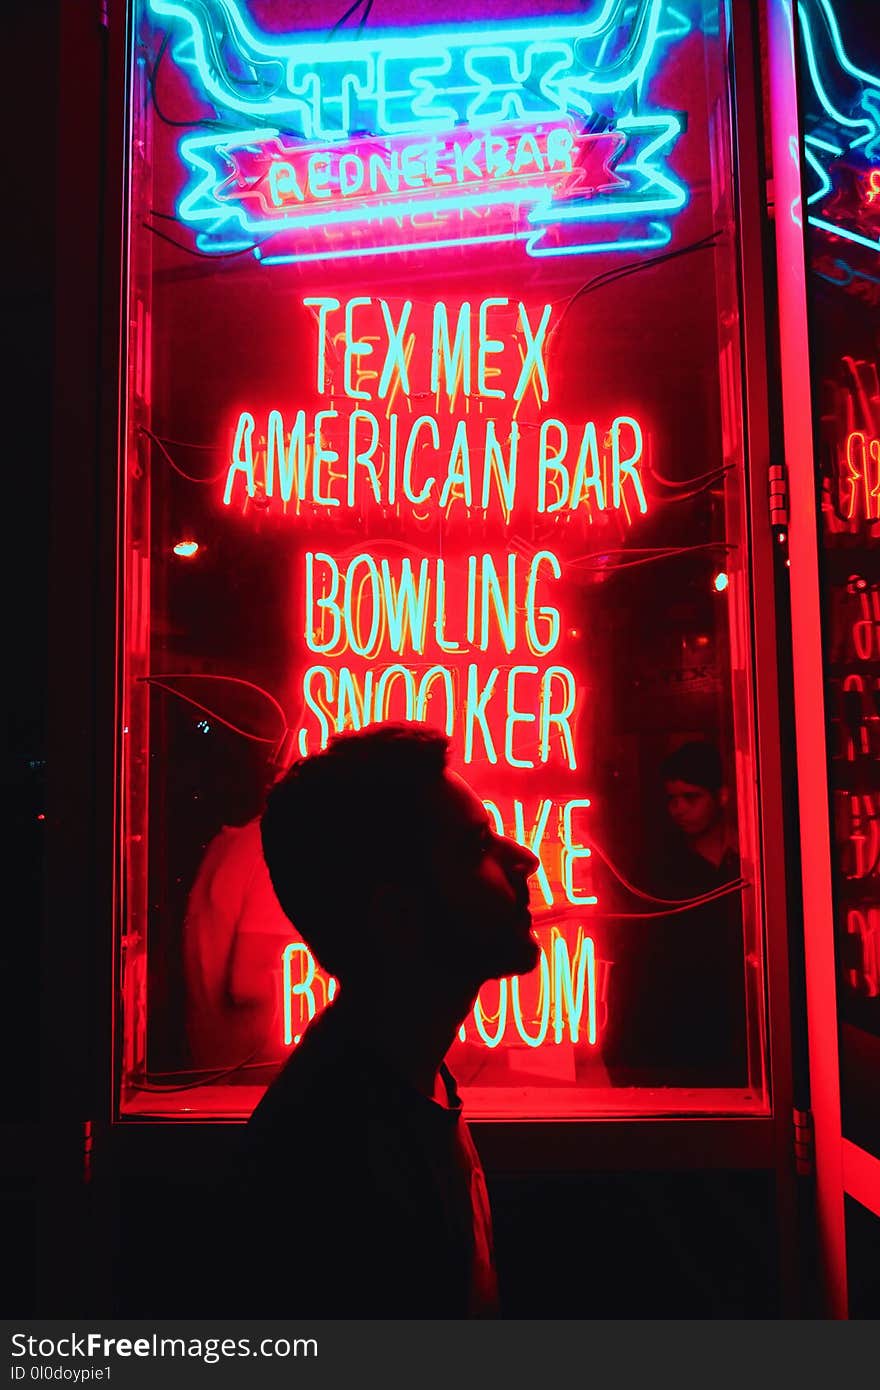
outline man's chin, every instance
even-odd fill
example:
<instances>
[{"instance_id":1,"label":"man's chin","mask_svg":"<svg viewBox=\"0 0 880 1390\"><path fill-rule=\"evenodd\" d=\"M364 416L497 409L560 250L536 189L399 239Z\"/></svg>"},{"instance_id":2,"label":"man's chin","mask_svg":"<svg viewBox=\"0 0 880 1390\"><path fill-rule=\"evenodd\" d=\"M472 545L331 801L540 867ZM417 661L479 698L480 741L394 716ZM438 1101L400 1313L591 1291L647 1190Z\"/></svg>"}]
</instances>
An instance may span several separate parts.
<instances>
[{"instance_id":1,"label":"man's chin","mask_svg":"<svg viewBox=\"0 0 880 1390\"><path fill-rule=\"evenodd\" d=\"M519 974L531 972L538 965L541 954L541 949L534 937L530 934L527 939L523 942L523 949L522 953L524 963L515 971L511 973Z\"/></svg>"},{"instance_id":2,"label":"man's chin","mask_svg":"<svg viewBox=\"0 0 880 1390\"><path fill-rule=\"evenodd\" d=\"M507 944L503 959L499 958L495 964L490 977L496 979L529 973L536 967L540 959L540 947L532 935L528 933L523 935L517 942Z\"/></svg>"}]
</instances>

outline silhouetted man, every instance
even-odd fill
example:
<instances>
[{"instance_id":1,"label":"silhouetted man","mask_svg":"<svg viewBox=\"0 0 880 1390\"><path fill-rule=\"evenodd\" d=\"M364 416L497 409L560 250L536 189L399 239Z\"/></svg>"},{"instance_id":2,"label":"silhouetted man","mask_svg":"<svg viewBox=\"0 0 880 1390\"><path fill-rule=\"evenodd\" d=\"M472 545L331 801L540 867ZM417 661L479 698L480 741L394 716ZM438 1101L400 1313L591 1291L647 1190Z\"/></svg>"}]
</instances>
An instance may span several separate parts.
<instances>
[{"instance_id":1,"label":"silhouetted man","mask_svg":"<svg viewBox=\"0 0 880 1390\"><path fill-rule=\"evenodd\" d=\"M464 781L446 768L447 739L419 725L381 725L335 739L326 750L297 764L271 791L261 825L264 851L277 898L321 965L339 981L339 996L313 1023L250 1119L246 1137L251 1203L246 1219L254 1238L245 1278L252 1291L247 1312L289 1316L444 1317L492 1316L498 1313L490 1214L483 1175L444 1056L484 981L532 970L540 955L531 931L527 880L539 862L526 848L495 834L482 803Z\"/></svg>"}]
</instances>

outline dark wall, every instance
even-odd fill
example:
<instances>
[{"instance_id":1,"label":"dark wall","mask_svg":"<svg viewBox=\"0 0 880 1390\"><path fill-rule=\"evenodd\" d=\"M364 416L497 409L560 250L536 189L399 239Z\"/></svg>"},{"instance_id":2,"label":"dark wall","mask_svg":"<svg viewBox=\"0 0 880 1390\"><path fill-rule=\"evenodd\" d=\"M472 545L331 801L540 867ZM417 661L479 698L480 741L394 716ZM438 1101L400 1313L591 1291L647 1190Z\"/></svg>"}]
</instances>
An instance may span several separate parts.
<instances>
[{"instance_id":1,"label":"dark wall","mask_svg":"<svg viewBox=\"0 0 880 1390\"><path fill-rule=\"evenodd\" d=\"M16 217L8 219L9 238L0 273L0 308L7 342L3 371L7 398L5 450L10 487L4 549L7 566L5 581L4 684L8 714L5 783L8 797L7 880L0 946L0 1017L4 1034L3 1141L0 1145L0 1227L8 1254L4 1261L2 1305L11 1316L29 1311L34 1297L36 1198L32 1159L40 1099L37 1045L41 1024L38 972L43 906L45 816L46 811L47 567L48 506L54 314L54 155L56 135L57 6L49 0L38 6L16 6L5 21L12 26L10 53L22 56L9 64L5 84L11 114L27 119L28 135L24 157L16 158Z\"/></svg>"},{"instance_id":2,"label":"dark wall","mask_svg":"<svg viewBox=\"0 0 880 1390\"><path fill-rule=\"evenodd\" d=\"M501 1293L505 1316L518 1319L537 1318L777 1318L783 1315L776 1246L777 1238L773 1173L719 1172L515 1176L489 1175ZM105 1218L114 1236L113 1315L123 1317L212 1316L218 1308L209 1291L230 1247L222 1188L210 1178L195 1185L165 1179L107 1192ZM298 1274L308 1262L308 1252L295 1248L295 1219L283 1223L288 1236L290 1269Z\"/></svg>"},{"instance_id":3,"label":"dark wall","mask_svg":"<svg viewBox=\"0 0 880 1390\"><path fill-rule=\"evenodd\" d=\"M3 1127L0 1162L0 1219L5 1251L2 1305L8 1316L71 1315L74 1307L38 1304L36 1267L39 1116L51 1112L65 1077L63 1055L41 1085L36 1043L42 1028L38 964L44 909L44 816L46 807L49 470L53 394L55 238L78 210L56 208L53 188L57 143L58 0L43 0L39 6L17 6L7 22L13 25L11 52L29 58L7 64L6 81L12 112L28 113L28 148L41 156L16 163L16 203L26 215L13 226L2 275L2 309L11 345L4 367L10 400L7 464L12 495L7 528L7 637L5 666L10 736L7 752L7 784L11 790L10 882L2 941L0 1013L6 1030ZM702 1173L509 1177L491 1174L498 1252L507 1311L515 1317L779 1317L773 1179L769 1173ZM210 1312L197 1306L198 1274L212 1249L210 1231L223 1230L219 1191L206 1182L152 1177L97 1193L99 1264L113 1275L115 1313L133 1316ZM877 1315L878 1221L855 1203L848 1204L854 1316ZM876 23L876 0L840 0L844 29ZM39 101L34 101L34 67L40 71ZM81 1311L110 1312L110 1305Z\"/></svg>"}]
</instances>

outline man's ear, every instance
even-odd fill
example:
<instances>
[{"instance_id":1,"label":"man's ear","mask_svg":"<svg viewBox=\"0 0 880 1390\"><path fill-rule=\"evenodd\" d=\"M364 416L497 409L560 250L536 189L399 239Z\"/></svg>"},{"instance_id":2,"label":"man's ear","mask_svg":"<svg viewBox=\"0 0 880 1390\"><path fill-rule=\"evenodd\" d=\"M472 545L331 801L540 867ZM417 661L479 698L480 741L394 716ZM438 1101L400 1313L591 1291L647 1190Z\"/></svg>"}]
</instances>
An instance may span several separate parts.
<instances>
[{"instance_id":1,"label":"man's ear","mask_svg":"<svg viewBox=\"0 0 880 1390\"><path fill-rule=\"evenodd\" d=\"M390 881L375 885L370 894L368 902L368 911L374 931L391 950L402 947L412 935L411 921L412 905L400 884Z\"/></svg>"}]
</instances>

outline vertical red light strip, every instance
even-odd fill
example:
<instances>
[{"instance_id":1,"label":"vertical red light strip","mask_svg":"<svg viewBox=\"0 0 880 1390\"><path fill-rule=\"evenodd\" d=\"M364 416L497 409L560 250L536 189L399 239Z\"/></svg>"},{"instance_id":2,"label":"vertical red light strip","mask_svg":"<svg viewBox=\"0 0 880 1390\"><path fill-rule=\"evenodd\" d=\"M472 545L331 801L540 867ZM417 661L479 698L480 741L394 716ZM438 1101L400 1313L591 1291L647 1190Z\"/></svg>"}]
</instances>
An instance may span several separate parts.
<instances>
[{"instance_id":1,"label":"vertical red light strip","mask_svg":"<svg viewBox=\"0 0 880 1390\"><path fill-rule=\"evenodd\" d=\"M852 1195L860 1204L880 1218L880 1161L871 1154L850 1141L842 1139L842 1165L846 1191Z\"/></svg>"},{"instance_id":2,"label":"vertical red light strip","mask_svg":"<svg viewBox=\"0 0 880 1390\"><path fill-rule=\"evenodd\" d=\"M828 799L817 528L803 227L800 213L802 192L795 59L795 17L792 0L769 0L768 30L781 363L785 458L790 486L791 613L802 870L811 1097L816 1143L817 1210L827 1310L835 1318L847 1317L847 1294L835 965L830 852L831 832Z\"/></svg>"}]
</instances>

